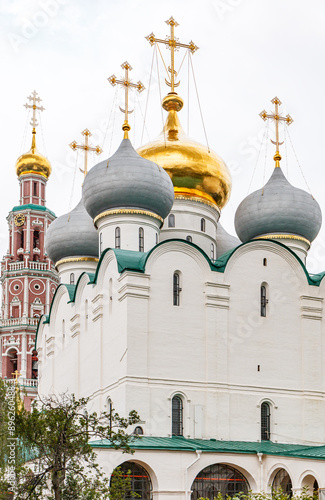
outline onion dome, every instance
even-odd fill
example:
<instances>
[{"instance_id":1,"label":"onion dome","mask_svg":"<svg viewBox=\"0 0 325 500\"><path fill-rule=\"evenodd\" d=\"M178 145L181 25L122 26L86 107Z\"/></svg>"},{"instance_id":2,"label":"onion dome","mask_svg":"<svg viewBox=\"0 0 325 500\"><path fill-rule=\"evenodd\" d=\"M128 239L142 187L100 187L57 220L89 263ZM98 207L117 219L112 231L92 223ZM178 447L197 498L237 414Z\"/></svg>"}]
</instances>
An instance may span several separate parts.
<instances>
[{"instance_id":1,"label":"onion dome","mask_svg":"<svg viewBox=\"0 0 325 500\"><path fill-rule=\"evenodd\" d=\"M176 198L191 197L207 203L211 203L221 208L226 204L230 196L231 188L231 177L227 166L220 157L205 146L194 141L185 134L180 124L177 112L183 108L183 100L175 93L170 93L163 100L162 106L168 111L168 117L162 132L155 141L141 147L137 151L142 157L153 161L165 169L172 180Z\"/></svg>"},{"instance_id":2,"label":"onion dome","mask_svg":"<svg viewBox=\"0 0 325 500\"><path fill-rule=\"evenodd\" d=\"M279 162L281 156L277 152L274 158L276 161L276 167L270 179L264 187L252 193L242 201L237 210L235 216L235 226L237 234L243 243L257 237L286 237L301 238L312 242L316 237L320 229L322 220L322 216L320 207L316 200L308 193L291 185L283 174Z\"/></svg>"},{"instance_id":3,"label":"onion dome","mask_svg":"<svg viewBox=\"0 0 325 500\"><path fill-rule=\"evenodd\" d=\"M218 221L216 236L216 255L217 259L222 255L227 252L237 247L241 244L241 241L236 237L231 235L224 229L222 225Z\"/></svg>"},{"instance_id":4,"label":"onion dome","mask_svg":"<svg viewBox=\"0 0 325 500\"><path fill-rule=\"evenodd\" d=\"M50 259L56 264L63 259L81 258L98 258L99 250L97 230L95 228L91 219L85 209L81 199L77 206L69 213L62 215L52 222L47 231L45 241L45 249Z\"/></svg>"},{"instance_id":5,"label":"onion dome","mask_svg":"<svg viewBox=\"0 0 325 500\"><path fill-rule=\"evenodd\" d=\"M52 169L49 160L40 153L39 152L36 147L36 142L35 138L36 134L35 127L32 133L32 142L31 149L26 153L20 156L17 161L15 167L17 176L29 174L36 174L41 175L47 179L48 179L51 173Z\"/></svg>"},{"instance_id":6,"label":"onion dome","mask_svg":"<svg viewBox=\"0 0 325 500\"><path fill-rule=\"evenodd\" d=\"M100 215L115 209L127 209L135 212L140 211L162 219L166 218L173 204L174 196L172 183L167 173L158 165L141 157L134 149L129 139L124 138L115 154L108 160L102 161L92 168L85 178L83 186L83 201L87 211L93 219Z\"/></svg>"}]
</instances>

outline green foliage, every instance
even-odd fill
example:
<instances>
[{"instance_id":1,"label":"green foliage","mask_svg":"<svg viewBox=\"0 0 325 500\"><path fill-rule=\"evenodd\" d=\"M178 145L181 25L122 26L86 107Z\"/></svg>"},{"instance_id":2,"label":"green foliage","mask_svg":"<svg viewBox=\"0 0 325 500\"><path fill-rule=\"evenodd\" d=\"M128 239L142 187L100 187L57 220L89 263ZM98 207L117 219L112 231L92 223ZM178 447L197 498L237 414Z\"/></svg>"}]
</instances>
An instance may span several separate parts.
<instances>
[{"instance_id":1,"label":"green foliage","mask_svg":"<svg viewBox=\"0 0 325 500\"><path fill-rule=\"evenodd\" d=\"M276 489L272 489L272 493L253 493L251 490L247 495L241 492L236 494L232 497L228 495L225 496L224 497L220 491L213 500L290 500L317 500L318 496L317 492L309 492L308 487L304 487L300 495L291 496L283 491L281 487ZM200 497L199 500L210 500L209 498L205 497Z\"/></svg>"},{"instance_id":2,"label":"green foliage","mask_svg":"<svg viewBox=\"0 0 325 500\"><path fill-rule=\"evenodd\" d=\"M109 480L103 473L96 461L97 456L89 443L92 439L108 439L114 449L120 449L124 452L132 453L130 446L131 437L127 432L128 426L136 424L139 420L139 415L134 411L130 412L127 418L120 417L114 410L111 414L104 412L99 415L95 412L89 414L87 410L88 398L78 400L72 395L63 394L59 397L53 396L48 397L34 403L31 412L27 412L24 408L17 408L15 421L17 442L17 454L26 458L16 464L16 498L23 500L34 500L42 498L50 500L103 500L112 498L109 487Z\"/></svg>"},{"instance_id":3,"label":"green foliage","mask_svg":"<svg viewBox=\"0 0 325 500\"><path fill-rule=\"evenodd\" d=\"M138 498L141 496L131 490L131 473L130 469L125 475L119 466L117 467L112 475L111 479L109 499L112 500L124 500L126 496L130 498Z\"/></svg>"}]
</instances>

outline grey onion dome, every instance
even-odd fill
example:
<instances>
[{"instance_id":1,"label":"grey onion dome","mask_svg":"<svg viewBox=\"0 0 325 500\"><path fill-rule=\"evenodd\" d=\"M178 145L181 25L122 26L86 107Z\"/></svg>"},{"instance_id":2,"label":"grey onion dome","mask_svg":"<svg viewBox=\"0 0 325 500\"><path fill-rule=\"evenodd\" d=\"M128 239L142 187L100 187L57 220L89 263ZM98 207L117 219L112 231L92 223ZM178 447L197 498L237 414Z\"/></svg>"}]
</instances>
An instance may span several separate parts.
<instances>
[{"instance_id":1,"label":"grey onion dome","mask_svg":"<svg viewBox=\"0 0 325 500\"><path fill-rule=\"evenodd\" d=\"M235 216L235 227L237 234L242 242L248 241L256 237L272 234L288 234L302 237L312 242L316 237L320 229L322 221L322 216L320 207L317 201L308 193L301 189L295 187L290 184L284 175L280 167L276 167L272 175L264 188L258 190L249 195L242 201L237 209Z\"/></svg>"},{"instance_id":2,"label":"grey onion dome","mask_svg":"<svg viewBox=\"0 0 325 500\"><path fill-rule=\"evenodd\" d=\"M237 247L241 244L241 242L237 237L230 235L222 226L219 221L217 225L216 240L216 255L217 259L222 255L227 252Z\"/></svg>"},{"instance_id":3,"label":"grey onion dome","mask_svg":"<svg viewBox=\"0 0 325 500\"><path fill-rule=\"evenodd\" d=\"M52 222L47 231L45 241L45 249L50 259L55 263L62 259L77 257L85 257L98 258L99 249L98 238L98 234L95 228L92 220L85 209L81 199L77 206L69 213L62 215Z\"/></svg>"},{"instance_id":4,"label":"grey onion dome","mask_svg":"<svg viewBox=\"0 0 325 500\"><path fill-rule=\"evenodd\" d=\"M152 212L165 219L170 212L174 199L174 191L172 182L165 170L152 161L142 158L134 149L129 139L123 139L118 149L112 157L95 165L86 176L83 186L83 200L87 211L93 219L100 214L111 209L124 208L144 210Z\"/></svg>"}]
</instances>

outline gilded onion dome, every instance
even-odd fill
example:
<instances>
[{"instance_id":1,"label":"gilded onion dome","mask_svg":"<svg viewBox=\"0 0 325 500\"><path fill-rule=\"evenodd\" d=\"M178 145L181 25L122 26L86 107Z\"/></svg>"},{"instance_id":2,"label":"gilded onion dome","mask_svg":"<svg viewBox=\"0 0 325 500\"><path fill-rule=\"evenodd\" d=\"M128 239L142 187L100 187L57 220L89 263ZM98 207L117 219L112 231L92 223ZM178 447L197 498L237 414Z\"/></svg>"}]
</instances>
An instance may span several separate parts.
<instances>
[{"instance_id":1,"label":"gilded onion dome","mask_svg":"<svg viewBox=\"0 0 325 500\"><path fill-rule=\"evenodd\" d=\"M195 198L216 205L220 208L224 207L230 197L231 187L231 178L230 173L222 158L213 152L209 151L207 147L192 140L184 133L177 114L183 107L183 100L174 92L167 95L163 100L162 106L169 113L163 130L156 140L139 148L137 152L143 157L152 161L164 168L169 175L174 185L175 198Z\"/></svg>"},{"instance_id":2,"label":"gilded onion dome","mask_svg":"<svg viewBox=\"0 0 325 500\"><path fill-rule=\"evenodd\" d=\"M56 264L62 259L87 258L91 260L98 257L99 250L98 235L91 218L86 211L81 199L77 206L69 213L62 215L52 222L47 231L45 241L45 249L50 259Z\"/></svg>"},{"instance_id":3,"label":"gilded onion dome","mask_svg":"<svg viewBox=\"0 0 325 500\"><path fill-rule=\"evenodd\" d=\"M36 145L36 138L35 140L36 132L34 127L32 134L32 144L30 150L26 153L20 156L17 161L15 167L17 176L29 174L36 174L41 175L47 179L48 179L51 173L52 169L49 160L38 151Z\"/></svg>"}]
</instances>

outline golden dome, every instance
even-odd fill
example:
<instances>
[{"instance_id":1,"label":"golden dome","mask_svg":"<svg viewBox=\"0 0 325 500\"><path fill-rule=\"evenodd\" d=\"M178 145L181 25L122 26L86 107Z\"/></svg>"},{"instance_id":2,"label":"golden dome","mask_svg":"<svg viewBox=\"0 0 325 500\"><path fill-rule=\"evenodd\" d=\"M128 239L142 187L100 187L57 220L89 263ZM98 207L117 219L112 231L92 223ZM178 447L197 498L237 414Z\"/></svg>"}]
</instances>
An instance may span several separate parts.
<instances>
[{"instance_id":1,"label":"golden dome","mask_svg":"<svg viewBox=\"0 0 325 500\"><path fill-rule=\"evenodd\" d=\"M35 138L36 132L34 128L32 134L32 142L31 149L26 153L20 156L17 161L15 166L17 176L25 175L30 174L36 174L41 175L47 178L50 176L52 170L51 165L48 159L38 152L36 146L36 142Z\"/></svg>"},{"instance_id":2,"label":"golden dome","mask_svg":"<svg viewBox=\"0 0 325 500\"><path fill-rule=\"evenodd\" d=\"M211 203L221 208L226 204L230 196L231 188L231 178L229 170L223 160L216 154L204 146L190 139L184 132L180 124L177 112L183 107L183 100L175 93L171 93L163 99L163 106L169 113L163 130L156 140L144 146L140 147L137 151L141 156L154 162L165 169L170 176L174 186L175 198L181 198L186 197L199 199L204 202Z\"/></svg>"}]
</instances>

